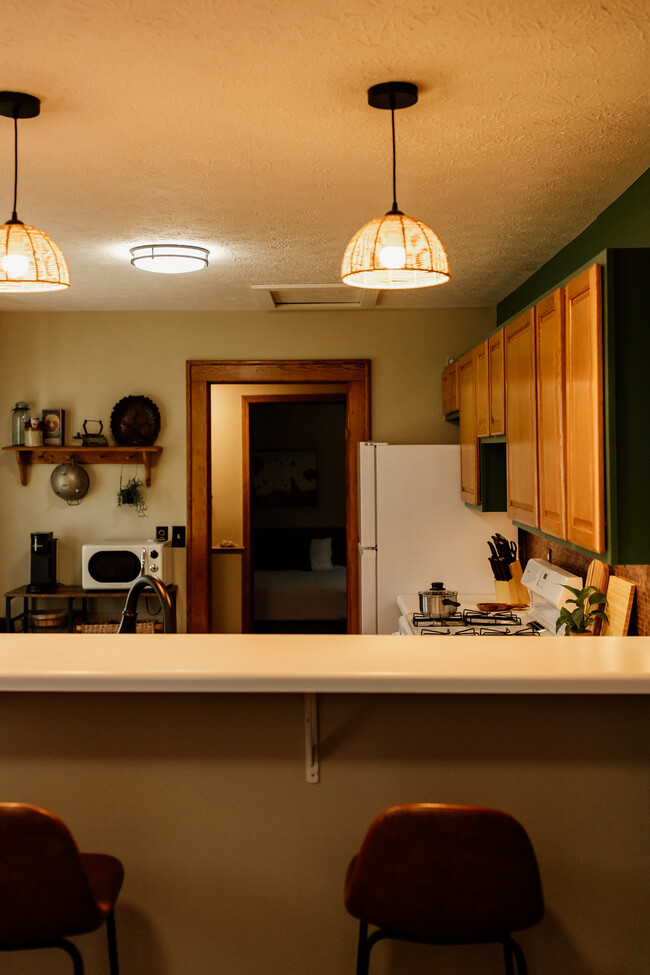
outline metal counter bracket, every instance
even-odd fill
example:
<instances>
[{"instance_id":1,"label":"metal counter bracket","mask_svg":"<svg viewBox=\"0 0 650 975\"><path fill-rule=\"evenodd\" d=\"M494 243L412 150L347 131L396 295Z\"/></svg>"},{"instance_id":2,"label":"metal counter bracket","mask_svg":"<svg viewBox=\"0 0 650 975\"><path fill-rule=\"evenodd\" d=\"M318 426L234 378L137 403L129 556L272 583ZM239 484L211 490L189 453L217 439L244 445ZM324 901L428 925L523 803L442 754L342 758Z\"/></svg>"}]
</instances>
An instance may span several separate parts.
<instances>
[{"instance_id":1,"label":"metal counter bracket","mask_svg":"<svg viewBox=\"0 0 650 975\"><path fill-rule=\"evenodd\" d=\"M304 697L305 703L305 737L306 759L306 782L314 784L319 782L319 740L318 717L318 702L316 693L306 693Z\"/></svg>"}]
</instances>

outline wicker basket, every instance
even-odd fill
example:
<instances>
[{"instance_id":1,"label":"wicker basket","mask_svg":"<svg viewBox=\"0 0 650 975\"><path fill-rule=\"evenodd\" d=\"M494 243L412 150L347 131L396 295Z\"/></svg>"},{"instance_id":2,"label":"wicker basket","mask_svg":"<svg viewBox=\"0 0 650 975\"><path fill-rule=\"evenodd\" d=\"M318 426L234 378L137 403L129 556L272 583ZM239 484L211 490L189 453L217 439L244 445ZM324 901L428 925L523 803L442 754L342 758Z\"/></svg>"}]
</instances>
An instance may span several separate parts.
<instances>
[{"instance_id":1,"label":"wicker basket","mask_svg":"<svg viewBox=\"0 0 650 975\"><path fill-rule=\"evenodd\" d=\"M117 633L119 625L119 623L114 621L102 621L104 622L78 623L75 628L76 632L83 633ZM156 626L155 621L144 621L136 623L136 633L152 633L156 632Z\"/></svg>"},{"instance_id":2,"label":"wicker basket","mask_svg":"<svg viewBox=\"0 0 650 975\"><path fill-rule=\"evenodd\" d=\"M63 611L30 611L28 615L29 629L61 628L67 625L67 613L64 609Z\"/></svg>"}]
</instances>

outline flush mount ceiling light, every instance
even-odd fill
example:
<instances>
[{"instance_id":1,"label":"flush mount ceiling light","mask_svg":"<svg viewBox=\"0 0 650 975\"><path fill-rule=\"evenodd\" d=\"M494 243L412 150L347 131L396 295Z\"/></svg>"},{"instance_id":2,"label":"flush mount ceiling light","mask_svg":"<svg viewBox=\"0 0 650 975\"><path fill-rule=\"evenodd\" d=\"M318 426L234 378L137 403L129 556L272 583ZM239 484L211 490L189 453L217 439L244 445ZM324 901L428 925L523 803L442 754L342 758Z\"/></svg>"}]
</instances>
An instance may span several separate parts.
<instances>
[{"instance_id":1,"label":"flush mount ceiling light","mask_svg":"<svg viewBox=\"0 0 650 975\"><path fill-rule=\"evenodd\" d=\"M134 247L130 249L132 265L141 269L157 273L178 274L199 270L208 266L209 250L200 246L172 244L149 244Z\"/></svg>"},{"instance_id":2,"label":"flush mount ceiling light","mask_svg":"<svg viewBox=\"0 0 650 975\"><path fill-rule=\"evenodd\" d=\"M18 150L17 119L34 118L40 114L40 100L30 94L0 91L0 115L14 119L14 184L13 211L11 219L0 227L0 293L19 293L58 290L69 287L70 279L67 264L59 247L43 232L18 220L16 210L18 166Z\"/></svg>"},{"instance_id":3,"label":"flush mount ceiling light","mask_svg":"<svg viewBox=\"0 0 650 975\"><path fill-rule=\"evenodd\" d=\"M363 288L388 289L412 289L432 286L447 282L450 277L447 255L437 235L424 223L406 215L399 210L396 200L395 134L394 115L395 110L409 107L418 101L418 87L414 84L403 82L388 82L371 87L368 91L368 102L373 107L391 111L393 176L393 204L390 211L364 225L349 242L342 261L341 278L345 284Z\"/></svg>"}]
</instances>

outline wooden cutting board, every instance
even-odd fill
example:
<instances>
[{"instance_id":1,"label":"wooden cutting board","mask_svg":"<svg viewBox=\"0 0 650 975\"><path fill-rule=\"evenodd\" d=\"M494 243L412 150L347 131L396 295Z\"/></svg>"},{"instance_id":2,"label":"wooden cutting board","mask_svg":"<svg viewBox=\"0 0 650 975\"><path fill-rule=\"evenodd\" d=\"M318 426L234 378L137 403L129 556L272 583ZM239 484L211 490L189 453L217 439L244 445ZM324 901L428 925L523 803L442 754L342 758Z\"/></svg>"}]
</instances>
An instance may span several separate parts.
<instances>
[{"instance_id":1,"label":"wooden cutting board","mask_svg":"<svg viewBox=\"0 0 650 975\"><path fill-rule=\"evenodd\" d=\"M589 566L585 582L585 587L590 586L594 586L601 592L606 594L609 578L609 569L608 565L599 560L593 559ZM595 619L593 627L594 635L599 635L603 621L599 619Z\"/></svg>"},{"instance_id":2,"label":"wooden cutting board","mask_svg":"<svg viewBox=\"0 0 650 975\"><path fill-rule=\"evenodd\" d=\"M607 615L609 619L609 623L603 621L600 636L623 636L627 634L636 585L616 576L611 576L608 583L607 594Z\"/></svg>"}]
</instances>

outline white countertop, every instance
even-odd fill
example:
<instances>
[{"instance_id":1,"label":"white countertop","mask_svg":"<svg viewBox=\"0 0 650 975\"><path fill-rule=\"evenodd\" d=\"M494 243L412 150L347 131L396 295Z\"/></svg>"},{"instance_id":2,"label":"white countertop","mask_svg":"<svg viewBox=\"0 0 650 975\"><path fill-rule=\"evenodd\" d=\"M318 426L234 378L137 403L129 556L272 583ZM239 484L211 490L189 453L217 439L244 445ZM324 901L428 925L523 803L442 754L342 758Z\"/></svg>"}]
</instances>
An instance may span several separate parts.
<instances>
[{"instance_id":1,"label":"white countertop","mask_svg":"<svg viewBox=\"0 0 650 975\"><path fill-rule=\"evenodd\" d=\"M524 637L485 640L456 636L435 641L394 636L212 634L208 635L4 634L0 636L0 691L200 692L461 693L620 694L650 693L650 637L532 639Z\"/></svg>"}]
</instances>

